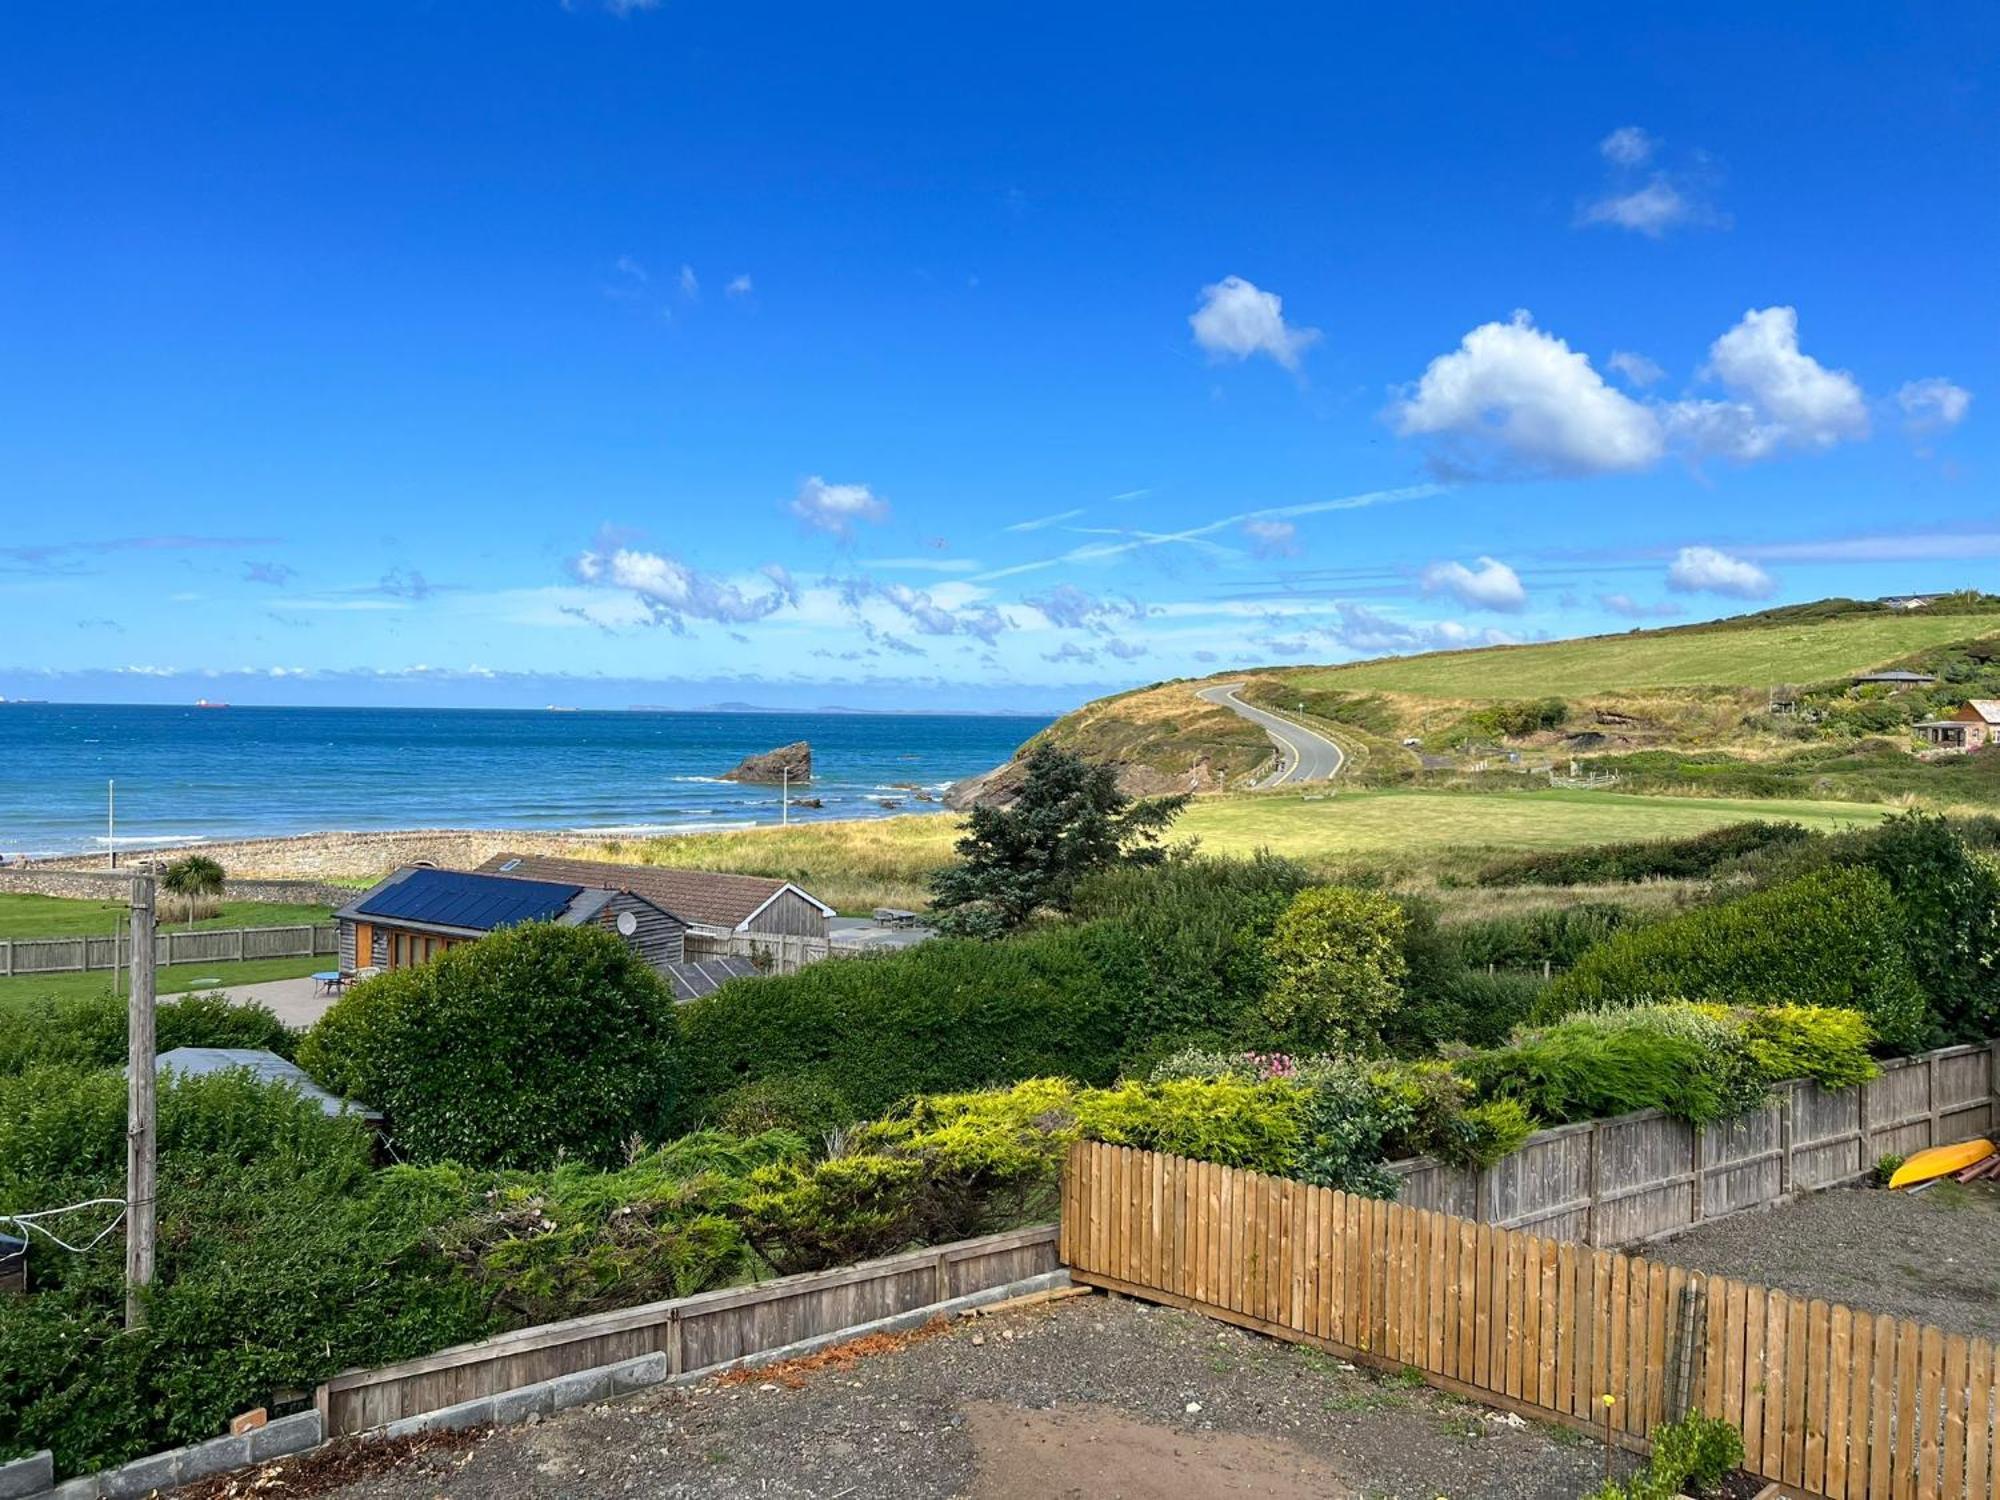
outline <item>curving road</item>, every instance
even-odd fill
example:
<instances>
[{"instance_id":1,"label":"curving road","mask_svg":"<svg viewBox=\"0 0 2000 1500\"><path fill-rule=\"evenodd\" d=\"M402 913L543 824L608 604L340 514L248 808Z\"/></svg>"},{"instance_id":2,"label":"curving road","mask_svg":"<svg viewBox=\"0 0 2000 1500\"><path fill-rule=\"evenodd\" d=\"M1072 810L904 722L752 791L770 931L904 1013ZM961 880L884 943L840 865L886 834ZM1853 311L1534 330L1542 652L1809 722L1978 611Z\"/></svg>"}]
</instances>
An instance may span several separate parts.
<instances>
[{"instance_id":1,"label":"curving road","mask_svg":"<svg viewBox=\"0 0 2000 1500\"><path fill-rule=\"evenodd\" d=\"M1346 757L1336 742L1296 722L1249 705L1235 695L1244 684L1238 681L1200 690L1196 696L1209 703L1228 708L1262 728L1278 748L1279 762L1277 769L1257 785L1261 788L1332 779L1340 770Z\"/></svg>"}]
</instances>

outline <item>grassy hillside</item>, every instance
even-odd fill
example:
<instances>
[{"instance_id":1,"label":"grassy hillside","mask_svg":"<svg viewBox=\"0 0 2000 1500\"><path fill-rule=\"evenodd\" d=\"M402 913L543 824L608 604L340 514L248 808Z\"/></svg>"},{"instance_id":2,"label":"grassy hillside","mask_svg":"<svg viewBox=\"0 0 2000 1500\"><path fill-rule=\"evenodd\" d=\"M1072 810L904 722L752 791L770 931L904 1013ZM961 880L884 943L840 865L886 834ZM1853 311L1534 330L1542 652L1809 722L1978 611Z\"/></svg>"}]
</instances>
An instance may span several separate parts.
<instances>
[{"instance_id":1,"label":"grassy hillside","mask_svg":"<svg viewBox=\"0 0 2000 1500\"><path fill-rule=\"evenodd\" d=\"M1240 673L1247 701L1303 716L1348 750L1348 786L1521 789L1522 778L1565 774L1572 760L1624 777L1623 791L1712 791L1716 794L1988 804L1987 782L2000 792L2000 775L1966 775L1962 766L1917 761L1908 725L1973 696L2000 696L2000 599L1968 593L1910 613L1839 598L1700 624L1555 642L1438 653L1333 666L1277 666ZM1214 679L1165 683L1089 704L1044 731L1049 739L1122 768L1130 791L1239 789L1269 753L1258 731L1194 697ZM1935 686L1900 692L1851 685L1853 675L1889 666L1915 667L1939 677ZM1792 688L1797 712L1773 714L1771 689Z\"/></svg>"},{"instance_id":2,"label":"grassy hillside","mask_svg":"<svg viewBox=\"0 0 2000 1500\"><path fill-rule=\"evenodd\" d=\"M1819 623L1632 632L1622 635L1384 659L1342 666L1290 669L1283 674L1307 687L1360 692L1374 690L1459 700L1505 700L1549 695L1578 696L1704 686L1747 687L1762 691L1777 683L1808 684L1851 675L1936 646L2000 632L2000 620L1916 611L1831 620Z\"/></svg>"}]
</instances>

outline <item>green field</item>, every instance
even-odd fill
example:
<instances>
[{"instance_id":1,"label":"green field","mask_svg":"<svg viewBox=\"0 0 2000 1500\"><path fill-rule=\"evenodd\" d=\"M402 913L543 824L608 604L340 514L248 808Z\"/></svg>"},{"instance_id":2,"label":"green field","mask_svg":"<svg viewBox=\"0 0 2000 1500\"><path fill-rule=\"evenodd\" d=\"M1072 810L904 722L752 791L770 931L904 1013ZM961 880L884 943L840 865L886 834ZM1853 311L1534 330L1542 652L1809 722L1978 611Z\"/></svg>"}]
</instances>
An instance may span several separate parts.
<instances>
[{"instance_id":1,"label":"green field","mask_svg":"<svg viewBox=\"0 0 2000 1500\"><path fill-rule=\"evenodd\" d=\"M130 917L124 901L71 899L12 892L0 893L0 939L27 939L106 935L122 926ZM327 923L331 914L326 906L236 901L223 901L218 916L196 922L193 930ZM187 923L172 921L173 897L158 896L161 925L186 931Z\"/></svg>"},{"instance_id":2,"label":"green field","mask_svg":"<svg viewBox=\"0 0 2000 1500\"><path fill-rule=\"evenodd\" d=\"M247 960L240 962L178 965L157 970L157 991L160 995L218 989L305 976L336 965L331 956ZM0 1009L45 997L68 998L109 992L113 977L105 971L0 977ZM124 993L121 974L120 993Z\"/></svg>"},{"instance_id":3,"label":"green field","mask_svg":"<svg viewBox=\"0 0 2000 1500\"><path fill-rule=\"evenodd\" d=\"M1682 836L1745 820L1794 821L1821 833L1873 824L1891 809L1854 803L1764 799L1717 799L1557 790L1510 793L1467 793L1383 790L1343 791L1311 801L1295 791L1197 800L1176 825L1176 835L1196 835L1207 853L1246 854L1260 848L1314 863L1377 855L1422 855L1440 860L1452 850L1549 849L1616 841Z\"/></svg>"},{"instance_id":4,"label":"green field","mask_svg":"<svg viewBox=\"0 0 2000 1500\"><path fill-rule=\"evenodd\" d=\"M1925 615L1920 612L1739 629L1634 632L1626 635L1391 658L1343 666L1277 669L1307 688L1385 691L1450 699L1506 699L1630 692L1662 687L1729 686L1766 687L1776 683L1815 683L1876 667L1925 648L1995 633L1991 616Z\"/></svg>"},{"instance_id":5,"label":"green field","mask_svg":"<svg viewBox=\"0 0 2000 1500\"><path fill-rule=\"evenodd\" d=\"M1684 835L1743 820L1792 820L1820 832L1873 823L1893 809L1877 805L1827 801L1646 796L1567 790L1475 793L1355 790L1330 794L1293 791L1195 798L1169 837L1196 837L1204 853L1246 856L1261 848L1318 865L1338 866L1360 859L1409 857L1442 868L1453 851L1524 850ZM922 906L929 873L950 859L961 821L945 814L688 836L607 848L606 858L756 873L791 879L847 912L864 912L876 905Z\"/></svg>"}]
</instances>

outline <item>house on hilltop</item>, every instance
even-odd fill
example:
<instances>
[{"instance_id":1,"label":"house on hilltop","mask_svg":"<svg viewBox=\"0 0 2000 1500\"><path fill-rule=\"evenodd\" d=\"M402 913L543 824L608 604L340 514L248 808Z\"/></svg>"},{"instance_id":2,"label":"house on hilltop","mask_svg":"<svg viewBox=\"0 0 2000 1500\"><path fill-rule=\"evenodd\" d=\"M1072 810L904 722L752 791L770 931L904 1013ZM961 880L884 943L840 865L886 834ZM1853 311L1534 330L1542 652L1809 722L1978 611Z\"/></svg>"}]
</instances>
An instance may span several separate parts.
<instances>
[{"instance_id":1,"label":"house on hilltop","mask_svg":"<svg viewBox=\"0 0 2000 1500\"><path fill-rule=\"evenodd\" d=\"M546 881L418 866L403 867L336 912L341 972L412 967L457 944L478 940L499 929L525 922L547 921L574 926L593 924L614 932L661 973L684 961L688 920L637 893L578 881Z\"/></svg>"},{"instance_id":2,"label":"house on hilltop","mask_svg":"<svg viewBox=\"0 0 2000 1500\"><path fill-rule=\"evenodd\" d=\"M1936 749L1963 752L1979 749L1995 741L1996 731L2000 731L2000 700L1975 699L1967 701L1949 717L1919 721L1912 726L1914 732Z\"/></svg>"},{"instance_id":3,"label":"house on hilltop","mask_svg":"<svg viewBox=\"0 0 2000 1500\"><path fill-rule=\"evenodd\" d=\"M762 877L503 852L479 866L481 874L517 880L555 882L607 887L636 895L681 918L699 932L826 938L835 909L790 881Z\"/></svg>"}]
</instances>

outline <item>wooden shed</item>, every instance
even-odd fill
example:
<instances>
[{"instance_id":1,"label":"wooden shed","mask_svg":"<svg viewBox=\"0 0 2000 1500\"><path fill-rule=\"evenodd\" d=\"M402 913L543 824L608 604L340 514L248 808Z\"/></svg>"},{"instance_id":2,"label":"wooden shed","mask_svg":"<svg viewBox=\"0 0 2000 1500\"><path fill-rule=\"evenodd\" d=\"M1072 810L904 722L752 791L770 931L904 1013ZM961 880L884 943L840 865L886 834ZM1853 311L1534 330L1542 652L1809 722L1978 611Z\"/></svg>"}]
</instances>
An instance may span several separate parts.
<instances>
[{"instance_id":1,"label":"wooden shed","mask_svg":"<svg viewBox=\"0 0 2000 1500\"><path fill-rule=\"evenodd\" d=\"M582 885L602 886L638 895L675 914L696 928L721 932L826 938L835 909L791 882L770 878L693 870L508 853L495 856L479 867L482 873L533 881L572 882Z\"/></svg>"},{"instance_id":2,"label":"wooden shed","mask_svg":"<svg viewBox=\"0 0 2000 1500\"><path fill-rule=\"evenodd\" d=\"M397 969L420 964L457 943L476 941L503 927L533 920L572 925L596 924L617 934L662 974L684 960L687 921L635 892L575 882L520 880L497 875L405 866L337 912L340 970Z\"/></svg>"}]
</instances>

